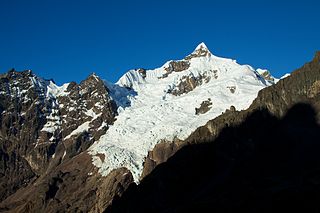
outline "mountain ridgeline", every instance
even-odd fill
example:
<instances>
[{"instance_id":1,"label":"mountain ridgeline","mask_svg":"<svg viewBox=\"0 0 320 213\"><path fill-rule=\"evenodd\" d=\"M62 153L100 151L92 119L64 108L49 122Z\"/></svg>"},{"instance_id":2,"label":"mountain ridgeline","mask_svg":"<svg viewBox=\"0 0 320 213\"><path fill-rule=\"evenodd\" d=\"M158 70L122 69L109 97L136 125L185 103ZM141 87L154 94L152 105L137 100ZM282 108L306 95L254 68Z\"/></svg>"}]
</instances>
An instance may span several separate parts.
<instances>
[{"instance_id":1,"label":"mountain ridgeline","mask_svg":"<svg viewBox=\"0 0 320 213\"><path fill-rule=\"evenodd\" d=\"M215 119L210 121L204 126L197 129L184 143L178 151L160 147L152 151L158 153L173 152L172 157L152 170L150 174L145 177L139 185L132 184L121 198L116 199L106 212L233 212L237 211L254 212L301 211L319 212L320 184L319 172L320 166L320 139L320 52L318 52L312 62L306 64L301 68L293 72L290 77L280 80L277 84L261 90L258 96L246 111L228 111ZM171 144L171 148L179 146Z\"/></svg>"},{"instance_id":2,"label":"mountain ridgeline","mask_svg":"<svg viewBox=\"0 0 320 213\"><path fill-rule=\"evenodd\" d=\"M241 209L250 212L269 212L279 206L286 209L291 202L293 208L316 210L319 196L319 162L318 151L320 108L320 53L318 52L313 60L283 79L274 79L268 70L254 69L247 65L240 65L234 60L214 56L202 42L193 52L181 60L171 60L155 70L137 69L128 71L114 84L102 80L94 73L78 84L73 82L58 86L53 81L40 78L29 70L21 72L12 70L0 76L0 212L180 212L213 210L231 212Z\"/></svg>"}]
</instances>

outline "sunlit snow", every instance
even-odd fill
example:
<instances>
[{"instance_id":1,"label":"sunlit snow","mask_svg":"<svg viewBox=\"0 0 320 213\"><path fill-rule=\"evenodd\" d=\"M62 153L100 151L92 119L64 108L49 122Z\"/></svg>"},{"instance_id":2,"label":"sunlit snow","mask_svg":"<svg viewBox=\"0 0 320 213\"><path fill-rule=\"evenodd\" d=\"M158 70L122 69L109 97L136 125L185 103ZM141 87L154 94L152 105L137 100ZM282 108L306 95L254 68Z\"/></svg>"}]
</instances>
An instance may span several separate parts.
<instances>
[{"instance_id":1,"label":"sunlit snow","mask_svg":"<svg viewBox=\"0 0 320 213\"><path fill-rule=\"evenodd\" d=\"M99 172L103 175L107 175L114 169L125 167L131 171L136 182L138 182L143 169L143 162L149 150L152 150L155 145L164 139L171 141L176 137L183 140L189 136L195 129L206 124L206 122L221 114L232 105L238 110L246 109L257 95L258 91L267 86L268 86L256 70L247 65L240 65L234 60L217 57L211 54L208 56L191 58L190 62L190 66L187 70L180 72L173 72L163 79L162 77L166 72L165 68L168 67L169 62L157 69L146 71L146 76L144 79L138 71L132 70L127 73L115 84L107 84L111 92L113 98L119 107L118 111L118 115L115 122L103 136L91 146L90 152L93 156L93 164L99 168ZM201 84L188 93L177 96L168 93L169 90L176 87L186 76L195 77L200 76L210 76L210 82ZM199 107L202 102L209 99L210 98L212 103L212 107L207 113L199 115L195 115L195 108ZM104 154L105 158L103 162L96 154ZM236 89L233 93L230 90L231 87ZM131 87L133 90L128 90L124 87Z\"/></svg>"}]
</instances>

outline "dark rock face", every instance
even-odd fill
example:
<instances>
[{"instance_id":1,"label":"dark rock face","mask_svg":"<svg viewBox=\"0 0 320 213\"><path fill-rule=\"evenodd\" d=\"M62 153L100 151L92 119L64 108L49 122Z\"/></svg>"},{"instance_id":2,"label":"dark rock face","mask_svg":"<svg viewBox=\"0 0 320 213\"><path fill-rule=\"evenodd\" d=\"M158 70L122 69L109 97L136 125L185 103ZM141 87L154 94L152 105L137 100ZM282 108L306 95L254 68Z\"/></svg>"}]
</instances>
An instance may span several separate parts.
<instances>
[{"instance_id":1,"label":"dark rock face","mask_svg":"<svg viewBox=\"0 0 320 213\"><path fill-rule=\"evenodd\" d=\"M299 102L312 102L317 103L319 98L318 87L316 86L320 83L316 83L320 80L320 65L319 60L317 56L319 54L318 52L312 62L307 63L302 67L294 72L288 77L279 81L276 85L267 88L260 91L258 97L254 101L250 108L265 107L273 114L277 116L283 116L290 107L295 104ZM318 108L315 109L318 110Z\"/></svg>"},{"instance_id":2,"label":"dark rock face","mask_svg":"<svg viewBox=\"0 0 320 213\"><path fill-rule=\"evenodd\" d=\"M213 72L214 74L213 75L216 80L217 76L217 71L215 70L210 70L206 72L205 72L202 74L197 76L193 76L191 73L190 76L185 76L181 79L180 83L173 88L172 88L167 92L173 95L178 96L184 94L186 94L193 90L198 86L202 85L203 83L207 83L211 80L212 74Z\"/></svg>"},{"instance_id":3,"label":"dark rock face","mask_svg":"<svg viewBox=\"0 0 320 213\"><path fill-rule=\"evenodd\" d=\"M174 155L165 163L158 166L138 186L132 185L120 199L114 201L112 206L108 208L106 212L232 212L238 211L251 212L273 212L282 209L287 211L298 210L306 210L310 212L316 212L319 207L320 190L318 186L320 182L319 173L320 158L318 154L320 150L320 127L317 123L314 109L308 104L297 104L292 107L284 117L280 120L272 115L266 110L258 110L249 114L239 126L227 127L222 130L217 138L211 142L185 146ZM272 133L271 137L265 136L266 132Z\"/></svg>"},{"instance_id":4,"label":"dark rock face","mask_svg":"<svg viewBox=\"0 0 320 213\"><path fill-rule=\"evenodd\" d=\"M199 108L195 108L195 113L196 115L203 114L207 112L211 109L212 103L210 98L207 100L202 102Z\"/></svg>"},{"instance_id":5,"label":"dark rock face","mask_svg":"<svg viewBox=\"0 0 320 213\"><path fill-rule=\"evenodd\" d=\"M146 77L146 69L142 68L141 68L137 69L137 70L143 78L144 80Z\"/></svg>"},{"instance_id":6,"label":"dark rock face","mask_svg":"<svg viewBox=\"0 0 320 213\"><path fill-rule=\"evenodd\" d=\"M173 72L180 72L186 70L190 67L190 63L187 61L182 60L180 61L172 61L170 62L168 67L164 69L168 72L166 73L169 74Z\"/></svg>"},{"instance_id":7,"label":"dark rock face","mask_svg":"<svg viewBox=\"0 0 320 213\"><path fill-rule=\"evenodd\" d=\"M156 147L152 152L162 153L161 164L155 163L153 155L149 154L145 167L156 168L147 175L138 186L132 184L122 197L116 200L106 211L110 212L203 212L207 211L230 212L242 210L246 212L271 212L280 209L289 210L306 210L310 212L315 212L320 208L318 202L320 195L319 185L320 181L318 173L320 162L320 158L318 154L320 150L319 138L320 104L319 80L320 76L319 52L313 60L294 72L291 76L281 80L275 85L261 90L258 96L248 110L239 112L234 109L227 111L222 115L210 121L204 126L199 128L176 149L172 152L172 147L177 147L174 142L170 145Z\"/></svg>"},{"instance_id":8,"label":"dark rock face","mask_svg":"<svg viewBox=\"0 0 320 213\"><path fill-rule=\"evenodd\" d=\"M93 74L79 84L71 83L67 89L69 96L63 96L59 97L59 101L61 109L61 113L62 117L64 117L62 125L63 127L63 135L66 136L70 134L74 130L75 130L79 123L83 123L89 121L93 127L99 127L104 121L106 125L107 124L111 124L114 122L114 118L116 114L116 104L112 101L108 95L108 90L105 86L102 80ZM97 139L102 135L98 134L95 139ZM101 114L101 116L94 117L94 115L98 115ZM104 126L107 128L107 125Z\"/></svg>"},{"instance_id":9,"label":"dark rock face","mask_svg":"<svg viewBox=\"0 0 320 213\"><path fill-rule=\"evenodd\" d=\"M91 164L91 156L84 152L61 164L53 169L44 177L40 178L32 184L30 184L26 187L19 190L12 196L5 200L0 206L0 211L6 209L12 212L96 212L102 212L110 203L113 197L119 197L133 180L130 172L124 168L116 170L106 177L102 177L98 174L97 169Z\"/></svg>"},{"instance_id":10,"label":"dark rock face","mask_svg":"<svg viewBox=\"0 0 320 213\"><path fill-rule=\"evenodd\" d=\"M170 143L166 141L159 143L154 147L152 151L149 151L148 155L144 164L143 174L142 172L141 179L142 179L146 176L151 173L156 166L164 162L165 162L172 156L184 145L183 141L177 139Z\"/></svg>"},{"instance_id":11,"label":"dark rock face","mask_svg":"<svg viewBox=\"0 0 320 213\"><path fill-rule=\"evenodd\" d=\"M55 133L41 134L40 130L46 122L46 116L51 113L55 100L50 97L46 98L46 91L43 86L48 83L34 76L30 71L18 72L12 70L0 77L0 154L1 152L0 161L0 177L1 181L0 196L0 201L7 197L20 187L27 184L32 178L44 172L44 168L48 165L50 158L54 152L54 149L57 143L57 139L49 140ZM41 137L42 141L37 140Z\"/></svg>"},{"instance_id":12,"label":"dark rock face","mask_svg":"<svg viewBox=\"0 0 320 213\"><path fill-rule=\"evenodd\" d=\"M79 84L71 83L68 87L66 91L69 95L58 97L61 115L62 119L61 132L66 150L66 157L71 157L76 154L86 150L91 144L107 131L108 125L113 123L116 115L116 106L115 104L108 95L109 92L101 79L94 74L93 74ZM83 125L84 123L88 123L89 129L79 134L73 134L79 126Z\"/></svg>"},{"instance_id":13,"label":"dark rock face","mask_svg":"<svg viewBox=\"0 0 320 213\"><path fill-rule=\"evenodd\" d=\"M171 92L170 90L170 94L177 96L184 94L185 94L191 91L199 85L200 85L200 79L196 79L195 77L191 77L187 76L189 77L183 77L183 78L176 88L174 88Z\"/></svg>"},{"instance_id":14,"label":"dark rock face","mask_svg":"<svg viewBox=\"0 0 320 213\"><path fill-rule=\"evenodd\" d=\"M165 78L173 72L180 72L186 70L190 67L190 62L183 60L179 60L181 61L171 61L168 66L168 67L165 68L166 72L162 77L158 77L161 78Z\"/></svg>"},{"instance_id":15,"label":"dark rock face","mask_svg":"<svg viewBox=\"0 0 320 213\"><path fill-rule=\"evenodd\" d=\"M90 155L84 154L91 144L107 131L109 125L113 123L115 119L117 106L109 96L109 91L100 78L93 74L79 84L70 83L64 91L53 91L55 86L53 82L39 78L30 71L19 72L12 70L0 76L0 184L0 209L22 212L54 211L54 209L70 209L73 204L84 211L99 207L101 212L111 197L122 191L116 187L108 184L122 185L122 189L126 189L126 182L133 182L127 170L120 170L107 177L101 177L98 173L93 171ZM91 189L85 192L81 186L85 182L92 179L106 185L110 190L97 188L94 193L88 194ZM80 204L82 200L92 200L91 205ZM128 173L129 175L119 179L123 173ZM89 186L93 188L95 183L93 181ZM100 195L105 197L98 202ZM103 195L106 190L109 196ZM92 207L96 201L98 206Z\"/></svg>"}]
</instances>

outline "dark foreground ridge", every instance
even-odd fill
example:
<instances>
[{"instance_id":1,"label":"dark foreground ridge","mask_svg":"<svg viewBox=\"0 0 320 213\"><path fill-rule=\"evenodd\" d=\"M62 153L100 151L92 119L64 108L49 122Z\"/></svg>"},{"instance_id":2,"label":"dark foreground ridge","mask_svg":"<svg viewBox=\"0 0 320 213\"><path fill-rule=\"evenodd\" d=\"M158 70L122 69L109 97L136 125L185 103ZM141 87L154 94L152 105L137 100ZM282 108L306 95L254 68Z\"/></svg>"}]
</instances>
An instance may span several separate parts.
<instances>
[{"instance_id":1,"label":"dark foreground ridge","mask_svg":"<svg viewBox=\"0 0 320 213\"><path fill-rule=\"evenodd\" d=\"M132 184L122 197L116 199L106 212L204 212L210 211L215 212L271 212L283 210L303 210L307 212L320 212L320 140L320 127L317 123L315 110L309 104L295 104L282 119L278 119L265 110L261 109L251 113L243 123L237 126L224 128L215 140L207 143L185 146L166 162L155 168L138 186Z\"/></svg>"}]
</instances>

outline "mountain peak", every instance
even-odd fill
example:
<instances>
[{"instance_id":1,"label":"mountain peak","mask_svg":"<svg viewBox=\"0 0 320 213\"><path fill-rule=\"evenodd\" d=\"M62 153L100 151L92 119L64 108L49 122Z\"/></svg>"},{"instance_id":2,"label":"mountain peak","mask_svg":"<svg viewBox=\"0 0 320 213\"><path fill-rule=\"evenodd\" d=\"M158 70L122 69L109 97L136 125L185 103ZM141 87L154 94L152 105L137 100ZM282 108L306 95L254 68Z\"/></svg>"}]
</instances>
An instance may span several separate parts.
<instances>
[{"instance_id":1,"label":"mountain peak","mask_svg":"<svg viewBox=\"0 0 320 213\"><path fill-rule=\"evenodd\" d=\"M313 61L314 60L315 61L319 61L320 63L320 51L317 51L315 54Z\"/></svg>"},{"instance_id":2,"label":"mountain peak","mask_svg":"<svg viewBox=\"0 0 320 213\"><path fill-rule=\"evenodd\" d=\"M186 60L190 60L192 58L200 57L204 57L211 56L211 52L210 51L207 47L204 42L201 42L195 49L192 53L185 58Z\"/></svg>"},{"instance_id":3,"label":"mountain peak","mask_svg":"<svg viewBox=\"0 0 320 213\"><path fill-rule=\"evenodd\" d=\"M204 42L202 42L199 44L198 45L195 49L194 52L195 52L199 50L205 50L209 51L209 50Z\"/></svg>"},{"instance_id":4,"label":"mountain peak","mask_svg":"<svg viewBox=\"0 0 320 213\"><path fill-rule=\"evenodd\" d=\"M31 70L18 71L13 68L11 69L6 73L0 75L1 77L14 78L28 78L34 76L35 76Z\"/></svg>"},{"instance_id":5,"label":"mountain peak","mask_svg":"<svg viewBox=\"0 0 320 213\"><path fill-rule=\"evenodd\" d=\"M86 80L92 80L98 82L102 81L101 80L101 79L97 74L93 72L94 73L92 73L88 76Z\"/></svg>"}]
</instances>

